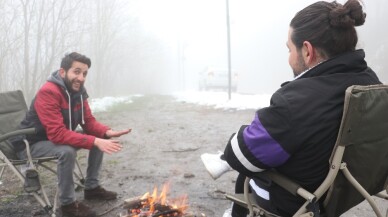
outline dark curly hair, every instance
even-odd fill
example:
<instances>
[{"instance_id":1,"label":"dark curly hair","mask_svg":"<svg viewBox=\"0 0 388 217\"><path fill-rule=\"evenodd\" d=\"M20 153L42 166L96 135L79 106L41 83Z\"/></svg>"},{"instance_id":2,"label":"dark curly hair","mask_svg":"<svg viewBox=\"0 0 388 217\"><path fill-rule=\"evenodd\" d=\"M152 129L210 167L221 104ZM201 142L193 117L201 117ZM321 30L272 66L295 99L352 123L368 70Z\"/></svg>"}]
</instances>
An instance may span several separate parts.
<instances>
[{"instance_id":1,"label":"dark curly hair","mask_svg":"<svg viewBox=\"0 0 388 217\"><path fill-rule=\"evenodd\" d=\"M72 53L65 54L65 55L62 59L60 67L64 69L66 71L68 71L71 67L74 61L80 62L85 64L89 66L87 67L90 68L91 66L91 62L90 58L89 58L84 55L80 54L76 52L72 52Z\"/></svg>"},{"instance_id":2,"label":"dark curly hair","mask_svg":"<svg viewBox=\"0 0 388 217\"><path fill-rule=\"evenodd\" d=\"M330 58L339 54L350 51L354 51L358 41L358 37L354 26L360 26L364 24L366 16L359 0L349 0L343 5L335 1L331 2L320 1L310 5L297 13L290 23L292 30L291 40L299 50L302 46L304 41L309 41L314 46L318 48L318 51L323 58Z\"/></svg>"}]
</instances>

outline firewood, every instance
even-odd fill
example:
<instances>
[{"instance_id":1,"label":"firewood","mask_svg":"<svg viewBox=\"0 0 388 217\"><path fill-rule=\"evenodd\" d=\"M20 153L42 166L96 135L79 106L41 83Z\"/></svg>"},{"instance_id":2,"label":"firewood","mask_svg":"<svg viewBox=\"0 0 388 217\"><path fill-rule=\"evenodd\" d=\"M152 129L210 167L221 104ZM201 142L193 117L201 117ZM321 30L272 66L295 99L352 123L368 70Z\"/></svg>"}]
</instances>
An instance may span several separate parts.
<instances>
[{"instance_id":1,"label":"firewood","mask_svg":"<svg viewBox=\"0 0 388 217\"><path fill-rule=\"evenodd\" d=\"M178 216L181 216L181 212L177 209L171 209L163 211L155 213L150 217L158 217L171 214L178 214Z\"/></svg>"},{"instance_id":2,"label":"firewood","mask_svg":"<svg viewBox=\"0 0 388 217\"><path fill-rule=\"evenodd\" d=\"M123 207L125 209L139 209L143 207L147 202L148 200L148 198L143 198L143 200L141 196L137 197L131 198L124 200Z\"/></svg>"}]
</instances>

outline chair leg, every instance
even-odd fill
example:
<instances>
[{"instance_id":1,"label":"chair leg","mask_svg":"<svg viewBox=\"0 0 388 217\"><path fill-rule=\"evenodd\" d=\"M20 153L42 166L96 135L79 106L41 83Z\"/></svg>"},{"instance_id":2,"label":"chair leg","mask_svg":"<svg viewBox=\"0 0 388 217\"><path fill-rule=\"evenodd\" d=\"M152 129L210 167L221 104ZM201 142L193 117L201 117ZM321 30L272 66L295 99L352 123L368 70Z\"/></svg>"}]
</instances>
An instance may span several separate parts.
<instances>
[{"instance_id":1,"label":"chair leg","mask_svg":"<svg viewBox=\"0 0 388 217\"><path fill-rule=\"evenodd\" d=\"M84 176L77 160L76 163L78 169L78 173L74 171L74 173L73 173L76 177L77 180L80 180L78 181L74 181L74 182L77 186L77 190L79 188L84 188L84 184L85 180ZM55 174L58 172L49 166L43 163L40 163L39 166L43 167L49 171Z\"/></svg>"},{"instance_id":2,"label":"chair leg","mask_svg":"<svg viewBox=\"0 0 388 217\"><path fill-rule=\"evenodd\" d=\"M250 178L246 177L244 184L244 198L247 204L249 212L249 216L252 217L254 217L254 215L252 203L250 200L249 195L249 184Z\"/></svg>"},{"instance_id":3,"label":"chair leg","mask_svg":"<svg viewBox=\"0 0 388 217\"><path fill-rule=\"evenodd\" d=\"M351 174L349 170L347 169L346 164L347 163L342 163L340 168L347 179L359 192L369 203L373 209L375 213L378 217L383 217L378 208L375 202L371 196L357 181Z\"/></svg>"},{"instance_id":4,"label":"chair leg","mask_svg":"<svg viewBox=\"0 0 388 217\"><path fill-rule=\"evenodd\" d=\"M376 196L383 199L388 200L388 194L386 193L384 192L386 191L381 191L383 192L379 192L379 193L374 196Z\"/></svg>"},{"instance_id":5,"label":"chair leg","mask_svg":"<svg viewBox=\"0 0 388 217\"><path fill-rule=\"evenodd\" d=\"M76 158L76 164L78 172L78 174L75 170L73 174L75 175L78 180L78 181L73 182L77 185L77 187L76 189L81 189L85 187L84 185L85 181L84 175L83 174L78 160Z\"/></svg>"},{"instance_id":6,"label":"chair leg","mask_svg":"<svg viewBox=\"0 0 388 217\"><path fill-rule=\"evenodd\" d=\"M52 217L56 217L56 210L58 206L58 200L59 188L57 185L56 190L56 191L53 203L53 207L49 200L45 190L43 186L41 184L41 189L42 195L40 195L36 192L33 192L29 194L35 197L35 198L45 211L48 214ZM1 168L0 173L0 179L4 173L6 165L7 166L9 166L13 172L20 180L23 184L25 182L25 178L21 171L16 168L16 166L11 163L7 158L3 159L2 158L0 159L4 161L4 164L0 164ZM76 163L79 173L73 173L77 176L75 177L81 182L75 182L76 185L80 187L84 188L84 183L85 179L79 164L77 160ZM49 166L44 164L44 162L35 164L32 160L31 158L29 161L31 165L35 168L41 166L51 172L55 174L57 174L56 170L53 169Z\"/></svg>"},{"instance_id":7,"label":"chair leg","mask_svg":"<svg viewBox=\"0 0 388 217\"><path fill-rule=\"evenodd\" d=\"M53 212L52 207L50 203L44 190L43 186L41 186L41 191L43 195L44 198L40 197L37 192L33 192L31 193L42 207L43 207L46 212L50 214ZM14 173L21 181L23 183L25 182L25 178L21 172L7 159L4 159L5 161ZM54 213L55 215L55 211L54 209Z\"/></svg>"},{"instance_id":8,"label":"chair leg","mask_svg":"<svg viewBox=\"0 0 388 217\"><path fill-rule=\"evenodd\" d=\"M5 170L5 167L7 166L2 166L0 173L0 181L1 183L1 179Z\"/></svg>"},{"instance_id":9,"label":"chair leg","mask_svg":"<svg viewBox=\"0 0 388 217\"><path fill-rule=\"evenodd\" d=\"M78 160L76 158L76 165L78 169L79 174L77 174L77 176L82 184L83 184L83 183L85 179L85 178L83 174Z\"/></svg>"},{"instance_id":10,"label":"chair leg","mask_svg":"<svg viewBox=\"0 0 388 217\"><path fill-rule=\"evenodd\" d=\"M48 204L45 197L45 199L41 199L43 198L37 194L39 193L34 192L32 193L31 193L43 208L49 215L54 213L55 215L55 209L54 211L50 203L48 201Z\"/></svg>"},{"instance_id":11,"label":"chair leg","mask_svg":"<svg viewBox=\"0 0 388 217\"><path fill-rule=\"evenodd\" d=\"M55 214L58 204L59 187L57 184L56 191L54 199L53 212L53 213L52 217L53 217L57 216Z\"/></svg>"},{"instance_id":12,"label":"chair leg","mask_svg":"<svg viewBox=\"0 0 388 217\"><path fill-rule=\"evenodd\" d=\"M16 167L6 158L3 159L7 165L13 172L21 181L22 182L24 183L25 179L24 177L18 169L16 169ZM3 170L5 167L4 165L4 167Z\"/></svg>"}]
</instances>

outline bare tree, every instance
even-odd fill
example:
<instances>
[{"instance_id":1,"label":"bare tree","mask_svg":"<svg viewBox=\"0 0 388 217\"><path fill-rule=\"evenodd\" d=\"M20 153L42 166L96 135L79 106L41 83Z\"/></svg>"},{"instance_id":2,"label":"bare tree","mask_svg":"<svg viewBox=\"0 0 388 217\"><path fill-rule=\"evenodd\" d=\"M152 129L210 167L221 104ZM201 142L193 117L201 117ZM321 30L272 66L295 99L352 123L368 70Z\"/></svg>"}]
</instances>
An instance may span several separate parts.
<instances>
[{"instance_id":1,"label":"bare tree","mask_svg":"<svg viewBox=\"0 0 388 217\"><path fill-rule=\"evenodd\" d=\"M30 100L36 91L46 79L53 68L54 64L65 51L73 49L78 46L78 40L75 40L82 30L75 15L80 14L81 7L79 7L83 0L62 1L48 0L44 1L34 0L19 0L19 4L15 3L11 4L10 7L20 11L21 15L17 22L24 24L20 32L10 37L14 37L18 34L21 34L23 40L21 40L22 46L15 44L16 46L6 50L17 50L17 55L23 58L22 64L17 63L12 66L13 70L21 75L20 76L14 75L20 79L19 88L24 91L27 99Z\"/></svg>"},{"instance_id":2,"label":"bare tree","mask_svg":"<svg viewBox=\"0 0 388 217\"><path fill-rule=\"evenodd\" d=\"M17 14L5 2L1 1L0 4L0 12L3 16L0 16L0 45L1 43L0 50L0 91L4 91L8 89L8 85L11 81L9 75L10 73L8 69L8 63L7 65L8 58L12 58L13 54L15 51L14 47L18 43L18 39L21 35L15 35L14 33Z\"/></svg>"},{"instance_id":3,"label":"bare tree","mask_svg":"<svg viewBox=\"0 0 388 217\"><path fill-rule=\"evenodd\" d=\"M22 0L20 0L21 5L22 5L24 29L24 51L23 55L24 71L24 82L23 88L24 86L24 92L26 93L26 97L29 98L30 84L30 45L29 38L32 19L34 7L36 1Z\"/></svg>"},{"instance_id":4,"label":"bare tree","mask_svg":"<svg viewBox=\"0 0 388 217\"><path fill-rule=\"evenodd\" d=\"M139 21L135 10L132 6L143 5L144 1L138 0L43 0L0 0L0 44L0 90L19 89L24 90L27 101L31 100L37 90L45 81L51 72L59 68L60 59L66 52L77 51L90 56L92 60L92 67L89 80L93 83L87 85L89 91L94 92L92 96L100 96L118 91L119 87L114 82L118 82L122 85L140 86L144 89L155 89L167 78L166 74L172 71L166 66L171 64L171 54L165 55L171 48L171 44L165 44L155 36L146 32ZM149 81L145 84L140 84L131 78L136 76ZM120 87L123 90L130 90L125 87ZM143 87L148 85L153 88Z\"/></svg>"},{"instance_id":5,"label":"bare tree","mask_svg":"<svg viewBox=\"0 0 388 217\"><path fill-rule=\"evenodd\" d=\"M96 96L103 96L103 91L102 89L105 84L115 76L114 70L112 72L111 62L115 55L115 43L117 43L117 35L121 30L122 25L126 21L121 20L123 12L121 10L126 1L112 0L113 1L96 0L92 6L92 12L91 16L94 21L92 24L92 29L91 33L93 37L91 37L92 41L92 45L93 73L91 76L94 84L90 87L94 91Z\"/></svg>"}]
</instances>

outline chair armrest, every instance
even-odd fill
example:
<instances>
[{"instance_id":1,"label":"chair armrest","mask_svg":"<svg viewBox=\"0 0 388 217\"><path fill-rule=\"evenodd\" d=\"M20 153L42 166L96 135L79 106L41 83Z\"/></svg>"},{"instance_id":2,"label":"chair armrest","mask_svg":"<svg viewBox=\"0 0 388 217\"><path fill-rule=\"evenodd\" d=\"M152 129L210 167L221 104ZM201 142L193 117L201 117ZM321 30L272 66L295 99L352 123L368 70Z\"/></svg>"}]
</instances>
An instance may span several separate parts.
<instances>
[{"instance_id":1,"label":"chair armrest","mask_svg":"<svg viewBox=\"0 0 388 217\"><path fill-rule=\"evenodd\" d=\"M28 128L26 129L17 130L1 135L0 136L0 142L4 141L10 138L11 137L19 135L31 135L36 133L36 129L34 128Z\"/></svg>"},{"instance_id":2,"label":"chair armrest","mask_svg":"<svg viewBox=\"0 0 388 217\"><path fill-rule=\"evenodd\" d=\"M258 175L254 177L261 179L259 177L263 175L266 176L272 181L286 190L292 194L296 196L298 195L310 202L315 202L316 198L316 196L306 190L289 178L273 170L268 170L256 174Z\"/></svg>"}]
</instances>

